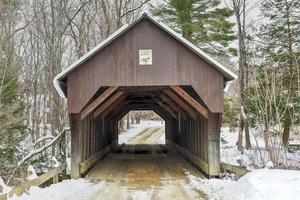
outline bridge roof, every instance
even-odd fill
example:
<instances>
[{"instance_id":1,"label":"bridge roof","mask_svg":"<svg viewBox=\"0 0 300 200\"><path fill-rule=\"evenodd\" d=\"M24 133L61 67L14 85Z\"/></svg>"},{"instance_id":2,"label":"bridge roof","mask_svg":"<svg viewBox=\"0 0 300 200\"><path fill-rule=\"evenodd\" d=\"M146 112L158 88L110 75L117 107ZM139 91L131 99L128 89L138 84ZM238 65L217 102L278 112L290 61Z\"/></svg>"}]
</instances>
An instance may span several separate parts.
<instances>
[{"instance_id":1,"label":"bridge roof","mask_svg":"<svg viewBox=\"0 0 300 200\"><path fill-rule=\"evenodd\" d=\"M130 24L126 24L120 28L115 32L83 56L71 65L65 69L57 75L55 77L53 81L55 87L57 91L61 97L65 98L67 97L66 90L65 81L67 76L74 70L93 56L107 46L116 39L140 21L145 18L149 19L149 20L155 24L161 29L166 32L171 36L189 49L202 59L204 60L212 66L216 68L218 71L222 73L226 81L235 80L238 77L234 73L218 62L203 51L198 47L186 39L169 27L163 23L158 21L152 16L145 11L139 18Z\"/></svg>"}]
</instances>

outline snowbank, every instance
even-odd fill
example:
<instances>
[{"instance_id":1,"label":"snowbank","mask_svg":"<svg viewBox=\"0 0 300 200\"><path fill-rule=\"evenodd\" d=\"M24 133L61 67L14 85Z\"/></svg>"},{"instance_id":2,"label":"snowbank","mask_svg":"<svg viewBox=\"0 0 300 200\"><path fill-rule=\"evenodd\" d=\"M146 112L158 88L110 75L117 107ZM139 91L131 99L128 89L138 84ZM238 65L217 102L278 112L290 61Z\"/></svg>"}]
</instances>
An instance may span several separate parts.
<instances>
[{"instance_id":1,"label":"snowbank","mask_svg":"<svg viewBox=\"0 0 300 200\"><path fill-rule=\"evenodd\" d=\"M65 200L69 199L74 200L85 200L92 194L97 191L97 190L103 186L104 182L96 183L92 183L86 180L80 179L78 180L66 180L61 182L57 184L54 184L46 188L35 187L31 187L29 191L25 193L20 197L14 197L10 200Z\"/></svg>"},{"instance_id":2,"label":"snowbank","mask_svg":"<svg viewBox=\"0 0 300 200\"><path fill-rule=\"evenodd\" d=\"M220 199L229 200L295 200L299 199L300 195L300 171L286 170L274 170L264 169L262 170L257 170L247 174L241 178L237 181L215 179L207 180L200 179L189 174L188 173L188 178L192 186L197 189L206 192L209 198L209 199L222 200Z\"/></svg>"}]
</instances>

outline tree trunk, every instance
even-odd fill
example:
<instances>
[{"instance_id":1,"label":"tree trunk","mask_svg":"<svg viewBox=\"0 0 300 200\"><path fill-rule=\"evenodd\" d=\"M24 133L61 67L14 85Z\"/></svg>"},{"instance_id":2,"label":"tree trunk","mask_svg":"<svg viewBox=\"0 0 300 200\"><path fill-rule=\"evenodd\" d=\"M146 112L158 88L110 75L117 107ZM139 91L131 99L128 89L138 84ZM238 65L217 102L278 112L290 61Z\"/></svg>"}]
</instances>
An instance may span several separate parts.
<instances>
[{"instance_id":1,"label":"tree trunk","mask_svg":"<svg viewBox=\"0 0 300 200\"><path fill-rule=\"evenodd\" d=\"M136 116L136 124L140 124L141 118L140 116Z\"/></svg>"},{"instance_id":2,"label":"tree trunk","mask_svg":"<svg viewBox=\"0 0 300 200\"><path fill-rule=\"evenodd\" d=\"M119 128L118 126L119 132L120 135L123 131L124 133L124 119L122 118L119 122Z\"/></svg>"},{"instance_id":3,"label":"tree trunk","mask_svg":"<svg viewBox=\"0 0 300 200\"><path fill-rule=\"evenodd\" d=\"M243 150L243 136L244 126L243 124L244 122L242 114L241 115L240 117L239 128L238 141L237 142L238 150L241 151Z\"/></svg>"},{"instance_id":4,"label":"tree trunk","mask_svg":"<svg viewBox=\"0 0 300 200\"><path fill-rule=\"evenodd\" d=\"M127 117L127 124L126 128L129 129L130 129L130 116L128 112Z\"/></svg>"},{"instance_id":5,"label":"tree trunk","mask_svg":"<svg viewBox=\"0 0 300 200\"><path fill-rule=\"evenodd\" d=\"M251 143L250 139L249 126L247 121L245 118L244 122L245 128L244 126L245 130L245 137L246 149L251 149Z\"/></svg>"},{"instance_id":6,"label":"tree trunk","mask_svg":"<svg viewBox=\"0 0 300 200\"><path fill-rule=\"evenodd\" d=\"M286 147L288 147L288 143L290 130L291 124L291 120L289 116L286 116L284 123L284 128L282 138L282 140L284 147L288 148ZM288 115L290 114L285 114Z\"/></svg>"}]
</instances>

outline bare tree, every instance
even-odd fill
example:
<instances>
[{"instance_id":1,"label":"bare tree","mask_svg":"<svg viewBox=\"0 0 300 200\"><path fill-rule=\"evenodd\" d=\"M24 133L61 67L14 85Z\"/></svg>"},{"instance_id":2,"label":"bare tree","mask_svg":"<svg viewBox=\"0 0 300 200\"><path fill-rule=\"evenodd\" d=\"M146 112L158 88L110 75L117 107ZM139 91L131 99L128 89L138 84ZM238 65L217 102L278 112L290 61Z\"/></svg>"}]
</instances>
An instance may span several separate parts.
<instances>
[{"instance_id":1,"label":"bare tree","mask_svg":"<svg viewBox=\"0 0 300 200\"><path fill-rule=\"evenodd\" d=\"M243 149L243 135L245 134L246 149L250 149L251 147L249 131L249 127L246 114L245 103L245 99L247 87L247 84L249 80L248 73L247 55L246 40L246 20L247 4L247 0L231 0L231 6L234 11L237 25L238 32L239 62L239 93L240 111L239 130L238 143L238 148L241 152Z\"/></svg>"}]
</instances>

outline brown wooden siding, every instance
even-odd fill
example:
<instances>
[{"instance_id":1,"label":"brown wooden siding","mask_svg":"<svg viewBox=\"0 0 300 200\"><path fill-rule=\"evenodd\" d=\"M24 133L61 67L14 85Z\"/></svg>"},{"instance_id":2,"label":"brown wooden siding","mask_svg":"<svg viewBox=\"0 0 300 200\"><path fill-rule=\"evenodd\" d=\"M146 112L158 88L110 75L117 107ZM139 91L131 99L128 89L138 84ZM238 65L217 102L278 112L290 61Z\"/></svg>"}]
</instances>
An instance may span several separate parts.
<instances>
[{"instance_id":1,"label":"brown wooden siding","mask_svg":"<svg viewBox=\"0 0 300 200\"><path fill-rule=\"evenodd\" d=\"M173 85L191 85L212 112L223 113L223 75L213 67L208 64L180 43L146 19L144 19L109 45L70 74L68 76L68 103L69 113L79 113L91 98L101 86L128 86ZM153 49L153 66L138 66L138 49Z\"/></svg>"}]
</instances>

